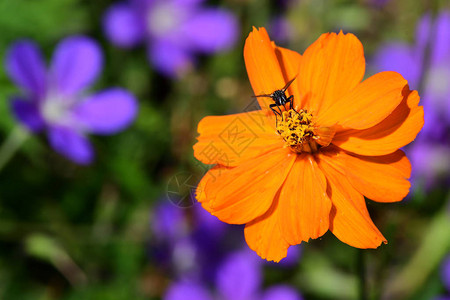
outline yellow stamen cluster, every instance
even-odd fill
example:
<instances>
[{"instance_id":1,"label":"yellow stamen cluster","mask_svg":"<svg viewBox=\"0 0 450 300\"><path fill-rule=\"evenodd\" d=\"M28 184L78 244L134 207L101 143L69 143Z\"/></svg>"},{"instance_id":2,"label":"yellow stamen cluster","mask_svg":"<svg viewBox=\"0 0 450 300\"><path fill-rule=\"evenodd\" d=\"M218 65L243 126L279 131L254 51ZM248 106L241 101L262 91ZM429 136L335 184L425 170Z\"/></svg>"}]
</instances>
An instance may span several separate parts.
<instances>
[{"instance_id":1,"label":"yellow stamen cluster","mask_svg":"<svg viewBox=\"0 0 450 300\"><path fill-rule=\"evenodd\" d=\"M314 138L314 127L312 121L313 115L304 110L296 111L292 109L283 112L281 118L278 118L276 130L286 142L285 147L289 147L292 151L297 153L304 152L317 152L317 145L313 138Z\"/></svg>"}]
</instances>

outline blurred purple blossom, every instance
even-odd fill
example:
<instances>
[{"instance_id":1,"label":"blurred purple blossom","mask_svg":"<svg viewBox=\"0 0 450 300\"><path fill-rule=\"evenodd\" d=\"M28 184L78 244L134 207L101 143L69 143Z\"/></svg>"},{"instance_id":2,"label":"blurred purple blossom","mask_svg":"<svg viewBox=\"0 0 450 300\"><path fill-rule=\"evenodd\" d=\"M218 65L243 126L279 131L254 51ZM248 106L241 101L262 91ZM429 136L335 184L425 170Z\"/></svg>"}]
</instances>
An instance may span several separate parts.
<instances>
[{"instance_id":1,"label":"blurred purple blossom","mask_svg":"<svg viewBox=\"0 0 450 300\"><path fill-rule=\"evenodd\" d=\"M257 300L261 299L266 300L301 300L302 298L294 288L287 285L276 285L271 287L265 291L261 291L262 279L262 262L254 253L247 250L235 252L228 255L218 269L215 279L215 291L213 294L205 284L200 284L195 281L187 280L176 282L171 285L163 298L165 300L195 300L199 299L206 300Z\"/></svg>"},{"instance_id":2,"label":"blurred purple blossom","mask_svg":"<svg viewBox=\"0 0 450 300\"><path fill-rule=\"evenodd\" d=\"M381 7L382 7L388 4L391 0L368 0L369 3L376 6Z\"/></svg>"},{"instance_id":3,"label":"blurred purple blossom","mask_svg":"<svg viewBox=\"0 0 450 300\"><path fill-rule=\"evenodd\" d=\"M199 203L195 203L193 207L183 209L174 205L169 201L158 203L152 212L150 226L154 237L149 245L149 253L164 271L172 273L173 277L183 279L189 278L199 281L210 282L217 272L220 264L230 252L239 249L247 249L240 226L230 226L220 221L202 208ZM270 263L260 259L252 251L253 259L264 265L269 265L273 267L291 267L298 263L301 252L301 246L290 247L287 257L278 264Z\"/></svg>"},{"instance_id":4,"label":"blurred purple blossom","mask_svg":"<svg viewBox=\"0 0 450 300\"><path fill-rule=\"evenodd\" d=\"M236 43L238 32L238 24L234 15L224 10L215 8L207 8L203 6L203 0L131 0L124 2L115 3L106 11L103 22L104 31L109 40L118 47L129 48L143 43L147 45L147 57L155 69L169 77L176 77L185 72L195 61L195 53L209 54L231 48Z\"/></svg>"},{"instance_id":5,"label":"blurred purple blossom","mask_svg":"<svg viewBox=\"0 0 450 300\"><path fill-rule=\"evenodd\" d=\"M447 295L441 295L433 298L433 300L450 300L450 255L444 259L444 260L441 267L441 275L442 281L447 291Z\"/></svg>"},{"instance_id":6,"label":"blurred purple blossom","mask_svg":"<svg viewBox=\"0 0 450 300\"><path fill-rule=\"evenodd\" d=\"M444 284L444 285L449 293L450 295L450 255L448 256L447 256L442 265L441 274L442 280Z\"/></svg>"},{"instance_id":7,"label":"blurred purple blossom","mask_svg":"<svg viewBox=\"0 0 450 300\"><path fill-rule=\"evenodd\" d=\"M183 209L174 205L169 201L158 203L154 209L151 219L151 229L153 233L154 240L150 247L150 254L154 256L161 266L170 272L174 272L176 277L185 277L203 279L208 279L215 273L217 265L230 246L225 243L233 234L232 230L225 230L226 226L215 217L205 212L198 203L189 209ZM223 238L227 234L227 239Z\"/></svg>"},{"instance_id":8,"label":"blurred purple blossom","mask_svg":"<svg viewBox=\"0 0 450 300\"><path fill-rule=\"evenodd\" d=\"M396 71L403 75L408 81L411 89L418 89L421 97L421 103L424 107L425 115L425 126L413 144L405 150L409 153L412 161L413 169L412 179L414 188L422 186L428 189L440 178L446 178L450 172L450 58L450 11L443 11L433 20L429 14L425 15L420 21L416 30L416 41L414 46L401 42L393 42L383 45L375 55L374 64L379 71Z\"/></svg>"},{"instance_id":9,"label":"blurred purple blossom","mask_svg":"<svg viewBox=\"0 0 450 300\"><path fill-rule=\"evenodd\" d=\"M86 89L94 83L102 68L102 53L97 43L88 37L80 36L73 36L62 40L55 50L50 68L48 70L38 47L32 40L20 40L13 44L7 51L5 63L7 73L14 83L22 89L22 95L13 97L11 104L12 110L16 118L32 132L37 133L45 131L52 147L60 154L79 164L90 164L94 157L94 149L85 134L90 133L107 135L116 133L124 129L132 123L136 116L138 108L135 98L126 90L119 88L111 88L92 95L86 93Z\"/></svg>"},{"instance_id":10,"label":"blurred purple blossom","mask_svg":"<svg viewBox=\"0 0 450 300\"><path fill-rule=\"evenodd\" d=\"M278 16L274 18L273 18L269 24L268 27L269 33L272 40L277 41L277 44L285 44L289 42L292 38L294 35L294 30L292 24L287 20L285 16Z\"/></svg>"}]
</instances>

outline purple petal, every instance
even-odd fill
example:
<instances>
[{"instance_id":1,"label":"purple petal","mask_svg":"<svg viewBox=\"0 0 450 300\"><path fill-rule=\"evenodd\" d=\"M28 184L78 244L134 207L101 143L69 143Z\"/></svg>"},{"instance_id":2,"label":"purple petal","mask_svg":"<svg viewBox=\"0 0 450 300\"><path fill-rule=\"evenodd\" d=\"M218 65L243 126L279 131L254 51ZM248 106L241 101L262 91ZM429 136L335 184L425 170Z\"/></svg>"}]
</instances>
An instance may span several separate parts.
<instances>
[{"instance_id":1,"label":"purple petal","mask_svg":"<svg viewBox=\"0 0 450 300\"><path fill-rule=\"evenodd\" d=\"M217 9L206 9L198 12L180 28L181 34L186 40L187 45L194 50L206 53L210 53L231 48L236 43L238 32L238 24L234 15L223 10Z\"/></svg>"},{"instance_id":2,"label":"purple petal","mask_svg":"<svg viewBox=\"0 0 450 300\"><path fill-rule=\"evenodd\" d=\"M91 144L88 139L72 129L67 127L59 126L53 126L49 128L48 137L49 141L54 150L64 156L76 163L84 165L92 162L94 157L94 152Z\"/></svg>"},{"instance_id":3,"label":"purple petal","mask_svg":"<svg viewBox=\"0 0 450 300\"><path fill-rule=\"evenodd\" d=\"M182 283L175 283L171 285L163 298L165 300L213 300L209 293L204 287L199 285L195 283L189 283L186 282Z\"/></svg>"},{"instance_id":4,"label":"purple petal","mask_svg":"<svg viewBox=\"0 0 450 300\"><path fill-rule=\"evenodd\" d=\"M114 44L120 47L133 47L141 42L145 34L145 29L141 26L140 17L128 4L122 3L114 4L106 11L103 22L103 27L107 37Z\"/></svg>"},{"instance_id":5,"label":"purple petal","mask_svg":"<svg viewBox=\"0 0 450 300\"><path fill-rule=\"evenodd\" d=\"M149 49L149 58L155 69L169 77L175 78L180 76L184 74L193 65L194 59L190 53L185 49L166 39L156 39L152 44Z\"/></svg>"},{"instance_id":6,"label":"purple petal","mask_svg":"<svg viewBox=\"0 0 450 300\"><path fill-rule=\"evenodd\" d=\"M151 224L152 230L155 236L161 240L168 240L174 242L182 236L187 233L187 221L184 212L181 208L177 207L170 202L168 198L166 201L159 204L155 207L153 216Z\"/></svg>"},{"instance_id":7,"label":"purple petal","mask_svg":"<svg viewBox=\"0 0 450 300\"><path fill-rule=\"evenodd\" d=\"M58 46L54 54L52 64L52 80L56 87L59 93L68 96L74 95L91 85L98 76L102 67L102 54L99 45L93 40L87 37L81 36L73 36L63 40Z\"/></svg>"},{"instance_id":8,"label":"purple petal","mask_svg":"<svg viewBox=\"0 0 450 300\"><path fill-rule=\"evenodd\" d=\"M194 219L194 228L192 234L192 238L197 246L199 254L197 259L200 266L202 266L202 275L207 279L214 278L217 269L224 256L228 254L226 244L229 244L233 237L231 232L227 230L227 225L219 220L201 207L200 203L194 203L196 204L192 207ZM223 243L225 239L228 243Z\"/></svg>"},{"instance_id":9,"label":"purple petal","mask_svg":"<svg viewBox=\"0 0 450 300\"><path fill-rule=\"evenodd\" d=\"M204 234L210 237L214 236L216 238L221 238L228 226L223 222L222 222L216 217L212 215L201 206L200 203L196 203L193 207L193 211L195 218L197 230L200 230Z\"/></svg>"},{"instance_id":10,"label":"purple petal","mask_svg":"<svg viewBox=\"0 0 450 300\"><path fill-rule=\"evenodd\" d=\"M6 70L11 79L19 86L25 89L25 90L39 99L44 96L46 88L46 71L45 64L39 49L33 41L23 40L15 43L10 47L6 55L5 66L6 64Z\"/></svg>"},{"instance_id":11,"label":"purple petal","mask_svg":"<svg viewBox=\"0 0 450 300\"><path fill-rule=\"evenodd\" d=\"M448 106L448 102L439 103L438 98L436 94L431 93L431 88L427 87L427 92L422 93L421 97L421 101L424 109L424 118L425 122L423 127L417 138L417 141L426 141L424 142L434 141L441 142L445 137L447 133L448 120L446 121L447 116L446 103Z\"/></svg>"},{"instance_id":12,"label":"purple petal","mask_svg":"<svg viewBox=\"0 0 450 300\"><path fill-rule=\"evenodd\" d=\"M434 40L431 45L432 47L432 53L431 64L438 64L444 60L450 59L450 11L441 12L435 22L434 31L433 29Z\"/></svg>"},{"instance_id":13,"label":"purple petal","mask_svg":"<svg viewBox=\"0 0 450 300\"><path fill-rule=\"evenodd\" d=\"M11 103L11 108L16 119L26 126L30 131L34 132L38 132L44 129L45 125L44 121L39 111L38 104L34 102L21 99L14 99Z\"/></svg>"},{"instance_id":14,"label":"purple petal","mask_svg":"<svg viewBox=\"0 0 450 300\"><path fill-rule=\"evenodd\" d=\"M98 134L114 134L128 127L135 119L138 109L137 101L132 94L125 90L117 88L106 90L89 97L75 107L73 113L76 120L81 126L86 131Z\"/></svg>"},{"instance_id":15,"label":"purple petal","mask_svg":"<svg viewBox=\"0 0 450 300\"><path fill-rule=\"evenodd\" d=\"M261 265L253 253L246 251L231 254L219 268L217 276L217 287L219 292L223 297L224 299L243 300L257 299L256 295L261 284Z\"/></svg>"},{"instance_id":16,"label":"purple petal","mask_svg":"<svg viewBox=\"0 0 450 300\"><path fill-rule=\"evenodd\" d=\"M172 0L172 1L175 5L186 6L194 6L194 7L206 1L204 0Z\"/></svg>"},{"instance_id":17,"label":"purple petal","mask_svg":"<svg viewBox=\"0 0 450 300\"><path fill-rule=\"evenodd\" d=\"M390 0L369 0L369 2L376 6L381 7L385 6Z\"/></svg>"},{"instance_id":18,"label":"purple petal","mask_svg":"<svg viewBox=\"0 0 450 300\"><path fill-rule=\"evenodd\" d=\"M379 71L395 71L399 73L406 79L407 79L412 89L417 89L419 82L421 67L421 59L415 57L414 53L412 48L405 44L401 43L391 43L383 46L376 54L373 62Z\"/></svg>"},{"instance_id":19,"label":"purple petal","mask_svg":"<svg viewBox=\"0 0 450 300\"><path fill-rule=\"evenodd\" d=\"M279 263L271 262L267 262L267 264L277 267L292 267L297 265L301 256L302 252L302 246L300 245L295 245L289 247L286 258L282 259Z\"/></svg>"},{"instance_id":20,"label":"purple petal","mask_svg":"<svg viewBox=\"0 0 450 300\"><path fill-rule=\"evenodd\" d=\"M412 148L407 151L411 159L411 163L413 167L411 176L414 188L417 183L419 186L424 185L427 190L432 186L438 178L450 173L450 148L444 145L429 143L415 143Z\"/></svg>"},{"instance_id":21,"label":"purple petal","mask_svg":"<svg viewBox=\"0 0 450 300\"><path fill-rule=\"evenodd\" d=\"M421 102L423 101L424 115L424 124L421 130L417 136L413 145L423 142L427 143L430 139L433 140L438 139L441 135L443 126L439 126L440 122L434 108L430 102L431 101L424 101L422 100L427 99L422 97Z\"/></svg>"},{"instance_id":22,"label":"purple petal","mask_svg":"<svg viewBox=\"0 0 450 300\"><path fill-rule=\"evenodd\" d=\"M447 290L448 291L450 292L450 256L447 256L442 265L441 274L443 283Z\"/></svg>"},{"instance_id":23,"label":"purple petal","mask_svg":"<svg viewBox=\"0 0 450 300\"><path fill-rule=\"evenodd\" d=\"M271 20L271 21L268 27L270 37L278 43L287 43L291 40L294 35L294 30L292 24L283 16L278 16Z\"/></svg>"},{"instance_id":24,"label":"purple petal","mask_svg":"<svg viewBox=\"0 0 450 300\"><path fill-rule=\"evenodd\" d=\"M432 29L432 22L431 15L427 12L421 19L417 25L416 30L416 47L417 55L420 55L421 59L423 59L423 57L427 43L431 42L430 41Z\"/></svg>"},{"instance_id":25,"label":"purple petal","mask_svg":"<svg viewBox=\"0 0 450 300\"><path fill-rule=\"evenodd\" d=\"M303 299L296 290L292 287L285 285L277 285L279 286L274 286L270 288L264 293L263 300L301 300Z\"/></svg>"},{"instance_id":26,"label":"purple petal","mask_svg":"<svg viewBox=\"0 0 450 300\"><path fill-rule=\"evenodd\" d=\"M191 280L191 279L199 277L199 267L201 266L198 261L199 255L198 248L196 244L190 237L186 236L187 237L181 237L178 239L171 242L173 243L169 245L172 256L171 259L172 264L174 267L176 274L180 274L181 277Z\"/></svg>"},{"instance_id":27,"label":"purple petal","mask_svg":"<svg viewBox=\"0 0 450 300\"><path fill-rule=\"evenodd\" d=\"M448 112L450 112L450 57L449 55L448 59L442 60L440 62L430 66L427 72L425 83L424 91L422 91L422 99L425 93L431 105L437 110L439 115L444 115L450 120Z\"/></svg>"},{"instance_id":28,"label":"purple petal","mask_svg":"<svg viewBox=\"0 0 450 300\"><path fill-rule=\"evenodd\" d=\"M155 3L153 2L161 1L159 0L128 0L129 3L134 7L136 7L142 9L149 9L147 8Z\"/></svg>"}]
</instances>

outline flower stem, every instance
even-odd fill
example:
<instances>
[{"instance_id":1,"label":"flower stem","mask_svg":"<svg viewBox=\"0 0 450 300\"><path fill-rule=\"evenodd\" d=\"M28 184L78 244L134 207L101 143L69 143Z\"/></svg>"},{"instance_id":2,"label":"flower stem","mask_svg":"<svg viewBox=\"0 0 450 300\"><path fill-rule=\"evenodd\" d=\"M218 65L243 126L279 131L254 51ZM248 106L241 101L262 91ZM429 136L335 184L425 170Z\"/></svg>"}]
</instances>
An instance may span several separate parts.
<instances>
[{"instance_id":1,"label":"flower stem","mask_svg":"<svg viewBox=\"0 0 450 300\"><path fill-rule=\"evenodd\" d=\"M365 256L364 249L358 249L357 260L357 269L359 280L359 299L362 300L367 300L368 298L367 282L366 273Z\"/></svg>"},{"instance_id":2,"label":"flower stem","mask_svg":"<svg viewBox=\"0 0 450 300\"><path fill-rule=\"evenodd\" d=\"M15 153L30 135L28 131L24 127L18 126L12 130L7 138L0 147L0 172L7 163L8 163Z\"/></svg>"}]
</instances>

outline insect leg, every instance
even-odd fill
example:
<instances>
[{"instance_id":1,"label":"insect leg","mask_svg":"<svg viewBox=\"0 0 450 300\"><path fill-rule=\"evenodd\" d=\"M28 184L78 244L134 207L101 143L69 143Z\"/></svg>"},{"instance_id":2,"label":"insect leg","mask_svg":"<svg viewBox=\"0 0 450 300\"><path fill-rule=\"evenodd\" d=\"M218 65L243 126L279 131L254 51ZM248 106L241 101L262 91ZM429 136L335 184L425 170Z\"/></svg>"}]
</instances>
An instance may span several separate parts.
<instances>
[{"instance_id":1,"label":"insect leg","mask_svg":"<svg viewBox=\"0 0 450 300\"><path fill-rule=\"evenodd\" d=\"M293 108L293 103L294 97L292 94L287 100L286 102L290 104L290 109L291 109L298 113L294 107Z\"/></svg>"},{"instance_id":2,"label":"insect leg","mask_svg":"<svg viewBox=\"0 0 450 300\"><path fill-rule=\"evenodd\" d=\"M282 118L281 109L280 112L276 111L274 108L274 107L278 107L279 108L276 104L270 104L269 107L273 112L276 118L276 128L278 125L277 126L278 116L279 114L280 118Z\"/></svg>"}]
</instances>

